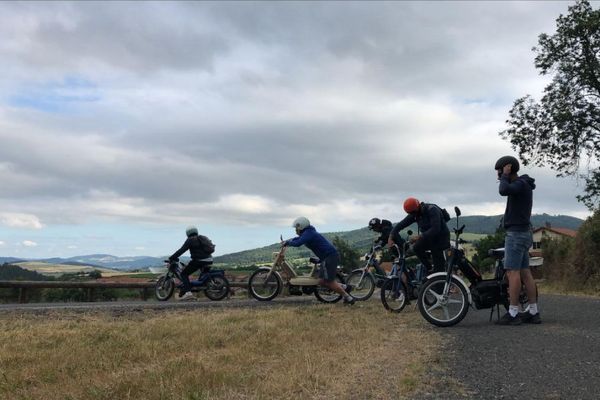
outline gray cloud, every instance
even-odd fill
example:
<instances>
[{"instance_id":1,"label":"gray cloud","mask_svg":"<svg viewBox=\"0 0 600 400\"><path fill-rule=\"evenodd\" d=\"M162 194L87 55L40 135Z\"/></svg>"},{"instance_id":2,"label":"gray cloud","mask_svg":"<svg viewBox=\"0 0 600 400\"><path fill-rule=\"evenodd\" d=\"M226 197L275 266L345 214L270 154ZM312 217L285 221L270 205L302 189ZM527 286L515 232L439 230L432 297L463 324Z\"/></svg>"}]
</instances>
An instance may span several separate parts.
<instances>
[{"instance_id":1,"label":"gray cloud","mask_svg":"<svg viewBox=\"0 0 600 400\"><path fill-rule=\"evenodd\" d=\"M0 161L0 180L9 190L0 193L0 206L6 212L40 224L74 223L97 218L118 221L184 221L196 216L229 224L284 224L292 216L303 212L329 224L343 220L358 224L377 212L400 218L399 202L409 194L446 205L466 205L465 213L495 213L504 208L490 166L497 157L512 151L498 136L513 98L544 87L533 68L532 48L540 32L551 31L558 13L566 11L567 3L222 3L0 3ZM585 213L574 199L574 184L541 169L536 203L543 212Z\"/></svg>"}]
</instances>

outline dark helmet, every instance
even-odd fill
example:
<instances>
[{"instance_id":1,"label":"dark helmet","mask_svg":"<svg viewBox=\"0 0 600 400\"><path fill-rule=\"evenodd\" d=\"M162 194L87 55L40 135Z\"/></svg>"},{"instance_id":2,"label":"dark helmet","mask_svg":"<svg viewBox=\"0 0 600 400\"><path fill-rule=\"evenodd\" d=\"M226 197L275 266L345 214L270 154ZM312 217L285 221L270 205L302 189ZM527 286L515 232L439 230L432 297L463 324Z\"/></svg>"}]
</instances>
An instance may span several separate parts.
<instances>
[{"instance_id":1,"label":"dark helmet","mask_svg":"<svg viewBox=\"0 0 600 400\"><path fill-rule=\"evenodd\" d=\"M381 220L378 218L373 218L369 221L368 226L368 227L370 230L374 230L379 229L379 228L381 225Z\"/></svg>"},{"instance_id":2,"label":"dark helmet","mask_svg":"<svg viewBox=\"0 0 600 400\"><path fill-rule=\"evenodd\" d=\"M512 156L503 156L496 161L494 169L497 170L502 170L507 164L511 164L512 165L511 169L511 173L516 173L519 171L520 167L519 161L514 157Z\"/></svg>"}]
</instances>

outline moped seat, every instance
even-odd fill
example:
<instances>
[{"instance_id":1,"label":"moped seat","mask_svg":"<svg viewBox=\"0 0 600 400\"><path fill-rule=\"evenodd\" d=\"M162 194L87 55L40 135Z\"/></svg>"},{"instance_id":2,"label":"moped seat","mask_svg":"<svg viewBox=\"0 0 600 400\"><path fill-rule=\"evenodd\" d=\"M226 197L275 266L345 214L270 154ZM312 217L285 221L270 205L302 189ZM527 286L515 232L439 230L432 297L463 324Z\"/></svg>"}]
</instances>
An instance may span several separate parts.
<instances>
[{"instance_id":1,"label":"moped seat","mask_svg":"<svg viewBox=\"0 0 600 400\"><path fill-rule=\"evenodd\" d=\"M497 258L503 258L504 256L505 251L504 248L499 248L497 249L491 249L488 251L488 255Z\"/></svg>"},{"instance_id":2,"label":"moped seat","mask_svg":"<svg viewBox=\"0 0 600 400\"><path fill-rule=\"evenodd\" d=\"M310 257L309 260L309 262L315 264L319 264L321 262L319 258L315 257Z\"/></svg>"}]
</instances>

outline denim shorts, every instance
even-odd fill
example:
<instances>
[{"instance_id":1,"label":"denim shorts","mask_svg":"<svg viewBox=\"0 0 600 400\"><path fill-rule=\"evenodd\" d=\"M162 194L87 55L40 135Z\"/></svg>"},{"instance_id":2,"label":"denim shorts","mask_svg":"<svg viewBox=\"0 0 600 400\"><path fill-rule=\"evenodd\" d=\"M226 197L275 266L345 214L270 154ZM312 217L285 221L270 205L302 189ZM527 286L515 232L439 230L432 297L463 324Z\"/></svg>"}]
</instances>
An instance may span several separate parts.
<instances>
[{"instance_id":1,"label":"denim shorts","mask_svg":"<svg viewBox=\"0 0 600 400\"><path fill-rule=\"evenodd\" d=\"M319 273L319 277L324 280L329 282L334 281L336 276L337 270L337 266L339 265L340 259L338 253L333 253L325 258L321 263L321 267Z\"/></svg>"},{"instance_id":2,"label":"denim shorts","mask_svg":"<svg viewBox=\"0 0 600 400\"><path fill-rule=\"evenodd\" d=\"M529 250L532 245L532 232L528 230L529 231L509 231L506 233L505 244L504 268L508 270L516 270L529 268Z\"/></svg>"}]
</instances>

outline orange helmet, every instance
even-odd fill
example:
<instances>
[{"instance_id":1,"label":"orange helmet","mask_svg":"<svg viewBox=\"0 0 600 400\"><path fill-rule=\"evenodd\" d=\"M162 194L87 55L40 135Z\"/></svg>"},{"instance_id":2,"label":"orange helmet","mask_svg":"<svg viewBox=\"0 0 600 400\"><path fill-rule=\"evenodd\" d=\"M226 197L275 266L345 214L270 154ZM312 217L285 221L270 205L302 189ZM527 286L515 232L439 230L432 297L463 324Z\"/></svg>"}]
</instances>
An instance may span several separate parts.
<instances>
[{"instance_id":1,"label":"orange helmet","mask_svg":"<svg viewBox=\"0 0 600 400\"><path fill-rule=\"evenodd\" d=\"M420 203L416 198L410 197L404 201L404 205L403 205L405 212L410 213L408 214L416 212L419 209Z\"/></svg>"}]
</instances>

